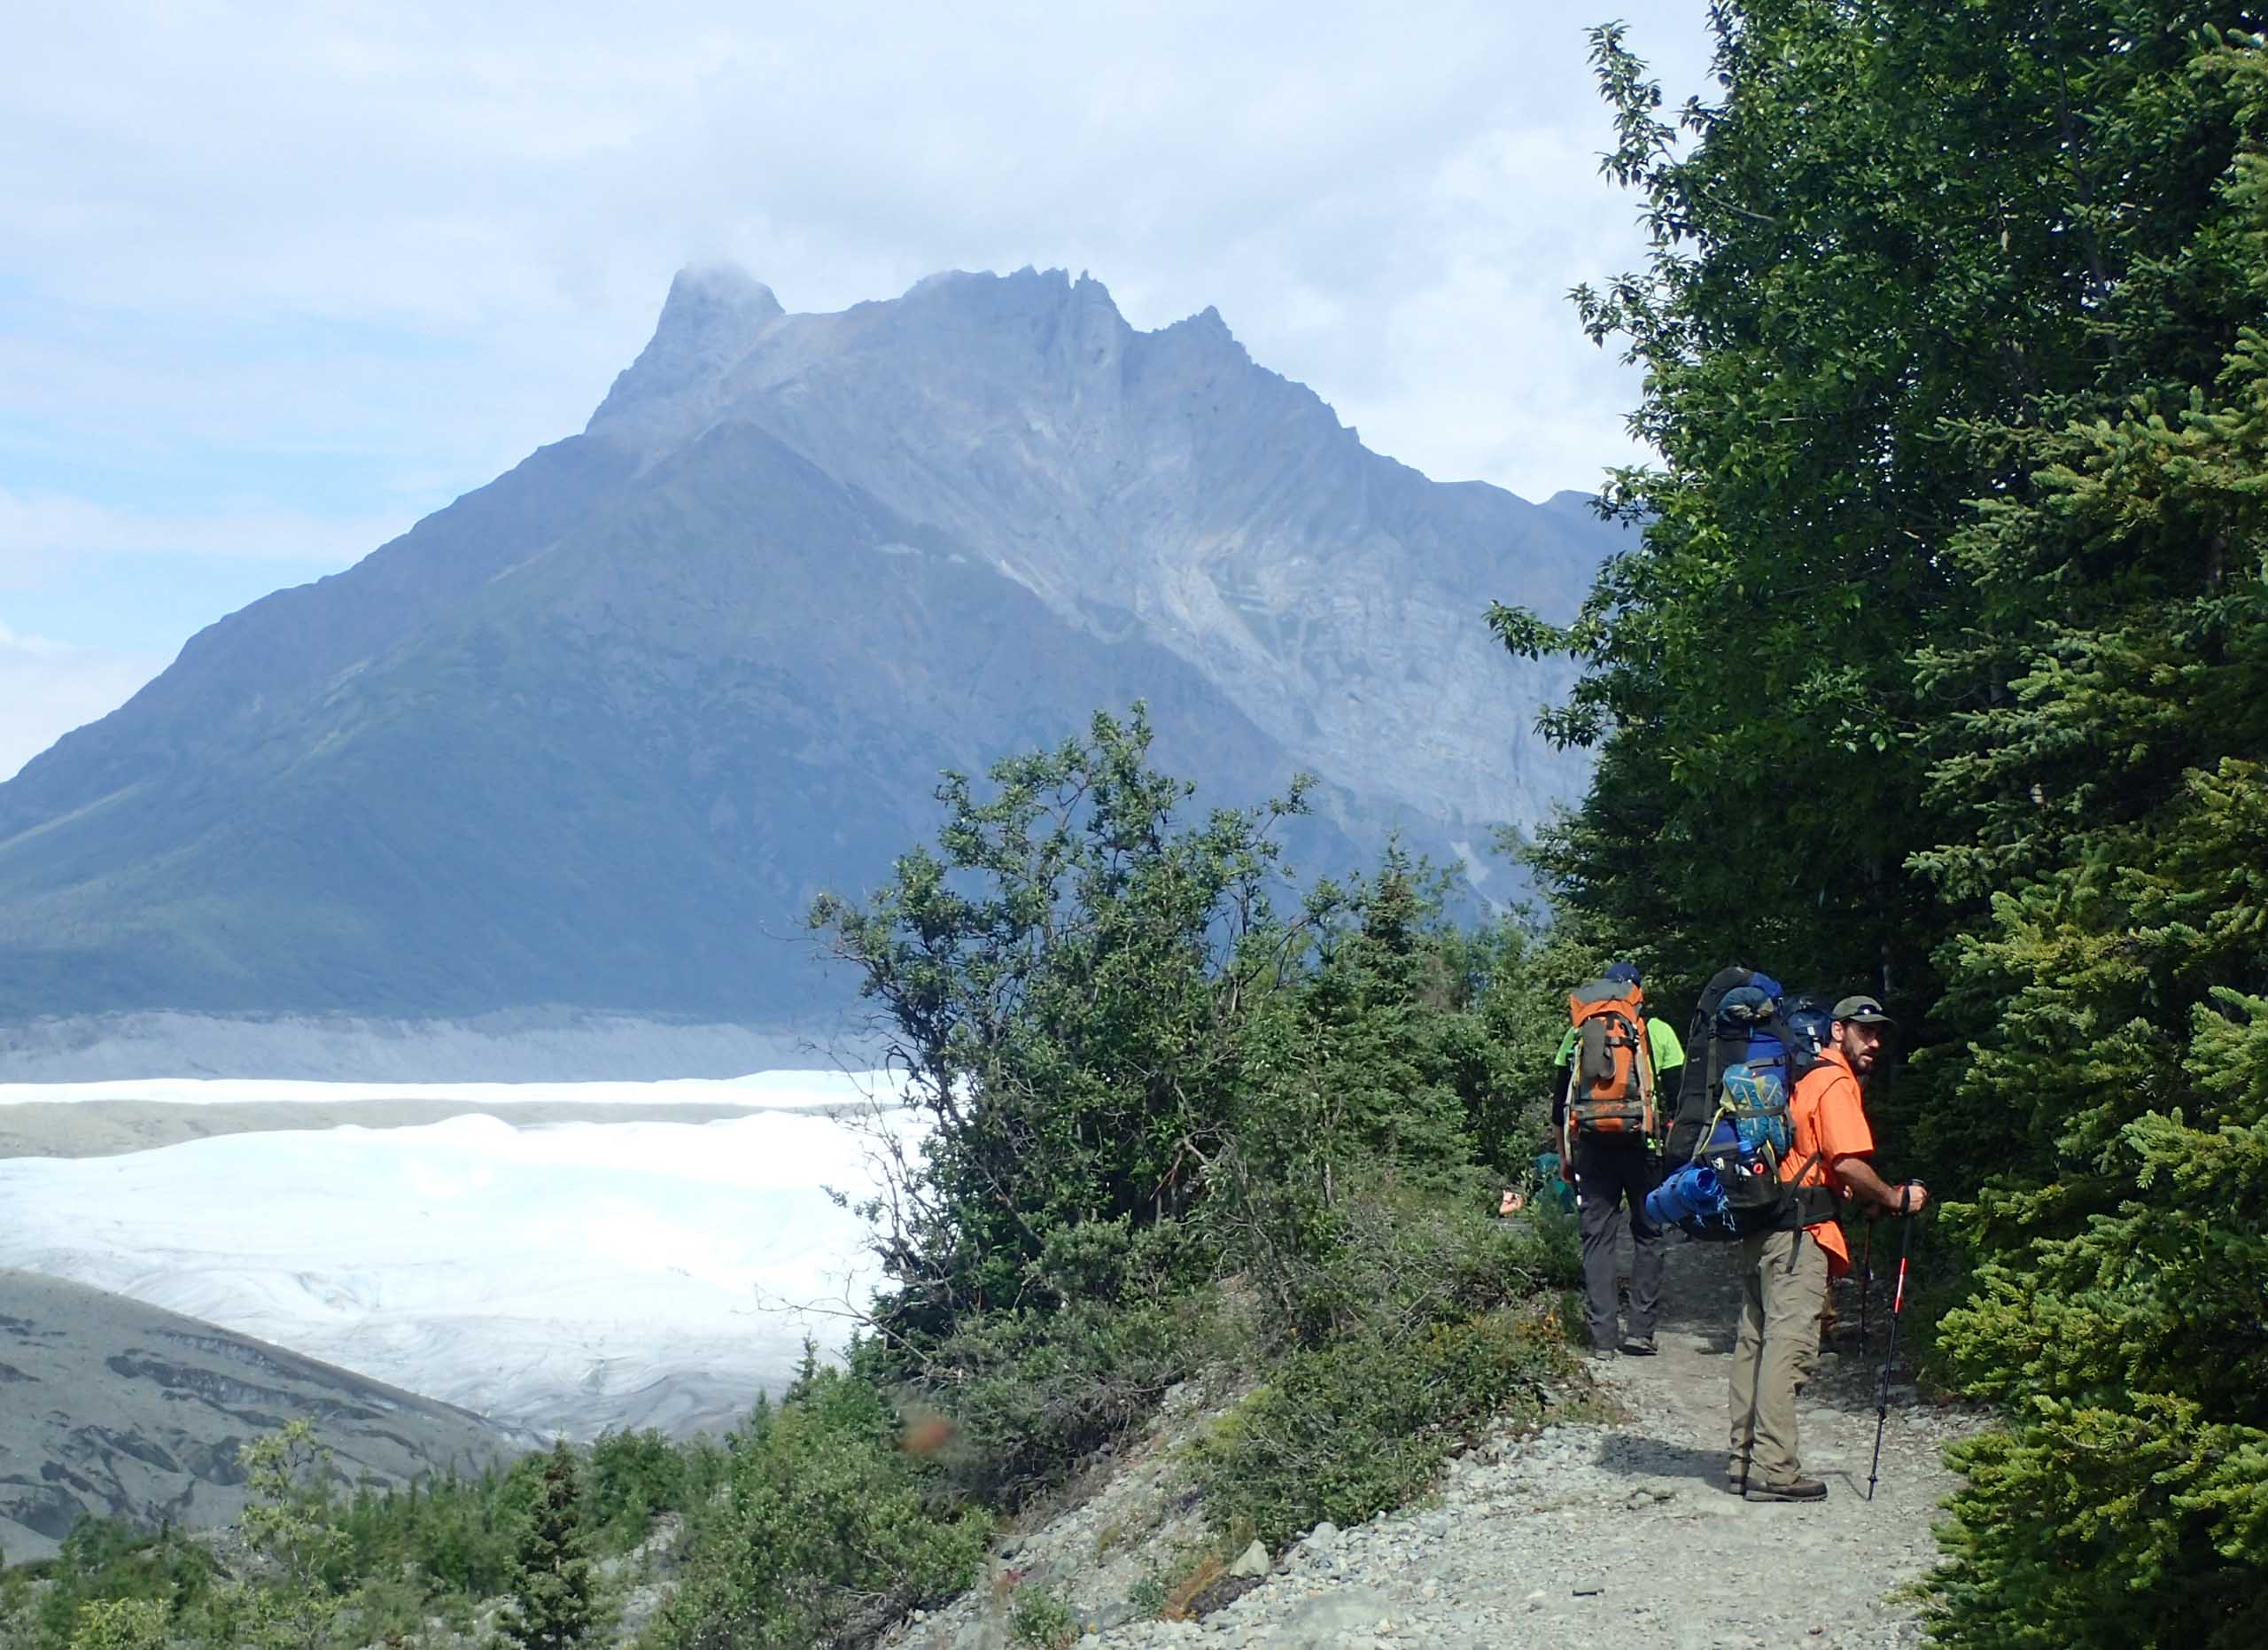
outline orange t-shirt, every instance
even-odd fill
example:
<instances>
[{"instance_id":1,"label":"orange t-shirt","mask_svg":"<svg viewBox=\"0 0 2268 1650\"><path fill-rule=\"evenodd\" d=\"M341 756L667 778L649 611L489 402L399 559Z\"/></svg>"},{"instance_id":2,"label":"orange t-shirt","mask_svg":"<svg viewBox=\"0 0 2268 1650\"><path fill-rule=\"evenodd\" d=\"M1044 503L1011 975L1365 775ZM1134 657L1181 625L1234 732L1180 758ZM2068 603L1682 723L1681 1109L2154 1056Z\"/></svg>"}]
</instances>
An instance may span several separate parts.
<instances>
[{"instance_id":1,"label":"orange t-shirt","mask_svg":"<svg viewBox=\"0 0 2268 1650\"><path fill-rule=\"evenodd\" d=\"M1789 1105L1796 1147L1783 1165L1783 1177L1792 1179L1803 1169L1802 1185L1829 1187L1842 1194L1832 1164L1843 1156L1872 1153L1874 1143L1864 1109L1860 1083L1840 1050L1827 1048L1820 1063L1798 1082ZM1806 1227L1829 1258L1830 1276L1840 1276L1851 1267L1847 1244L1838 1224L1829 1220Z\"/></svg>"}]
</instances>

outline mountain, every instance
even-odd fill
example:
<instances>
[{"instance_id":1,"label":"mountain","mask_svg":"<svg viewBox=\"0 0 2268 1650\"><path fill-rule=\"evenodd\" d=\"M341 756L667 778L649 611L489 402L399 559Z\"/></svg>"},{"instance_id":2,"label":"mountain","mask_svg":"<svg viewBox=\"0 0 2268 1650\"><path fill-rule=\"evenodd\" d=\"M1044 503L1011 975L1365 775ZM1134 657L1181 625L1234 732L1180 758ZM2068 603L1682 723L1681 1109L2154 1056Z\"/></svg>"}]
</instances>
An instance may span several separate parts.
<instances>
[{"instance_id":1,"label":"mountain","mask_svg":"<svg viewBox=\"0 0 2268 1650\"><path fill-rule=\"evenodd\" d=\"M82 1514L208 1526L231 1522L245 1504L237 1449L298 1417L312 1420L346 1478L395 1483L450 1465L467 1471L520 1452L533 1438L504 1431L470 1413L201 1322L74 1283L0 1268L0 1549L11 1562L49 1554Z\"/></svg>"},{"instance_id":2,"label":"mountain","mask_svg":"<svg viewBox=\"0 0 2268 1650\"><path fill-rule=\"evenodd\" d=\"M1295 845L1323 869L1371 853L1389 829L1447 859L1576 793L1585 769L1532 731L1565 674L1505 658L1480 619L1491 598L1568 614L1616 534L1560 501L1544 508L1479 482L1444 486L1368 450L1315 393L1254 364L1213 310L1151 333L1130 328L1099 284L1059 272L935 276L896 300L796 315L744 273L711 269L678 276L653 338L588 424L334 577L268 596L193 637L174 665L113 715L67 736L0 788L0 1020L159 1011L463 1017L538 1006L752 1023L842 991L799 940L798 913L821 887L866 888L935 827L934 776L1076 731L1091 710L1147 700L1163 764L1200 782L1200 802L1257 800L1305 769L1320 777L1319 812Z\"/></svg>"}]
</instances>

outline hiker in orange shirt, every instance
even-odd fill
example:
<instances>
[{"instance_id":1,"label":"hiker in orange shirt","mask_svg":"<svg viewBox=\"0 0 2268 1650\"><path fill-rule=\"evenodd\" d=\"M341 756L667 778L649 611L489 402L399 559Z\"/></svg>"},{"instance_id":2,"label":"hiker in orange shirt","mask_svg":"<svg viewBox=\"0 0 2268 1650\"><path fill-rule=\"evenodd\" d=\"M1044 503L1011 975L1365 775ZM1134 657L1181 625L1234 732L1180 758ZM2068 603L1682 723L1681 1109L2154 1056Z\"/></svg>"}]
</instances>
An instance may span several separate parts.
<instances>
[{"instance_id":1,"label":"hiker in orange shirt","mask_svg":"<svg viewBox=\"0 0 2268 1650\"><path fill-rule=\"evenodd\" d=\"M1837 1223L1826 1220L1795 1230L1759 1233L1742 1240L1743 1308L1731 1374L1730 1487L1751 1499L1811 1501L1825 1498L1826 1484L1799 1473L1795 1392L1808 1358L1816 1350L1819 1325L1829 1280L1850 1269L1849 1249ZM1798 1083L1789 1102L1795 1146L1783 1163L1783 1178L1896 1213L1918 1213L1929 1201L1927 1188L1916 1180L1896 1187L1884 1180L1868 1161L1875 1146L1861 1096L1860 1081L1873 1070L1890 1021L1876 1000L1860 994L1836 1003L1822 1057Z\"/></svg>"}]
</instances>

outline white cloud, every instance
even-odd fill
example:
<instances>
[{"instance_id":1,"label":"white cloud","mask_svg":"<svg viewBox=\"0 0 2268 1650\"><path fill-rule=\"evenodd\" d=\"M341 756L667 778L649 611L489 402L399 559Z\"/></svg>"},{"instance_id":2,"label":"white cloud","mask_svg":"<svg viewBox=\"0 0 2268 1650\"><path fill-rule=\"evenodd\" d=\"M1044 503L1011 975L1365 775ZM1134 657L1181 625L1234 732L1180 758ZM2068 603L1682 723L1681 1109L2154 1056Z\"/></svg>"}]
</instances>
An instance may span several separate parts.
<instances>
[{"instance_id":1,"label":"white cloud","mask_svg":"<svg viewBox=\"0 0 2268 1650\"><path fill-rule=\"evenodd\" d=\"M40 637L19 634L0 622L0 782L14 776L26 762L72 729L99 719L121 704L159 672L167 661L151 655L66 646Z\"/></svg>"}]
</instances>

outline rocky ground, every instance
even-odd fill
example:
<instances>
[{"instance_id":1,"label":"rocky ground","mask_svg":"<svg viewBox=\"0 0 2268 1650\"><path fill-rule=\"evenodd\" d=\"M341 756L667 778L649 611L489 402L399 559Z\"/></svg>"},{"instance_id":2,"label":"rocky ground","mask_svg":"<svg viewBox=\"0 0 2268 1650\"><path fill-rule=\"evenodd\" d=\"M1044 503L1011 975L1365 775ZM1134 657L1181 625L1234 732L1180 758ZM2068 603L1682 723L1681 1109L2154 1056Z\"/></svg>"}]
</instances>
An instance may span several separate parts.
<instances>
[{"instance_id":1,"label":"rocky ground","mask_svg":"<svg viewBox=\"0 0 2268 1650\"><path fill-rule=\"evenodd\" d=\"M246 1499L237 1453L244 1444L300 1416L311 1420L347 1480L396 1483L451 1467L470 1474L540 1442L461 1410L223 1329L69 1281L0 1268L0 1550L11 1562L49 1555L83 1514L205 1528L234 1521Z\"/></svg>"},{"instance_id":2,"label":"rocky ground","mask_svg":"<svg viewBox=\"0 0 2268 1650\"><path fill-rule=\"evenodd\" d=\"M1496 1436L1456 1462L1433 1498L1349 1530L1323 1525L1282 1553L1247 1553L1250 1590L1199 1621L1138 1620L1155 1610L1140 1578L1199 1531L1196 1510L1172 1493L1173 1420L1157 1429L1102 1493L1005 1547L991 1585L909 1627L897 1640L910 1650L984 1650L1017 1644L1016 1602L1034 1580L1055 1589L1098 1646L1506 1646L1575 1643L1687 1650L1731 1646L1913 1646L1923 1641L1916 1584L1935 1560L1931 1520L1957 1482L1940 1459L1946 1444L1983 1424L1976 1413L1926 1402L1901 1371L1891 1401L1875 1499L1867 1500L1887 1289L1875 1296L1872 1358L1860 1355L1856 1286L1842 1289L1837 1347L1801 1397L1803 1467L1830 1487L1823 1505L1755 1504L1730 1493L1724 1483L1728 1366L1737 1296L1729 1249L1692 1243L1672 1249L1658 1357L1610 1359L1594 1370L1623 1419Z\"/></svg>"}]
</instances>

